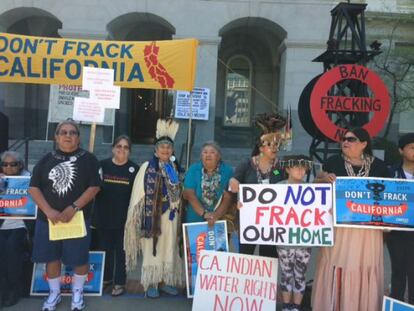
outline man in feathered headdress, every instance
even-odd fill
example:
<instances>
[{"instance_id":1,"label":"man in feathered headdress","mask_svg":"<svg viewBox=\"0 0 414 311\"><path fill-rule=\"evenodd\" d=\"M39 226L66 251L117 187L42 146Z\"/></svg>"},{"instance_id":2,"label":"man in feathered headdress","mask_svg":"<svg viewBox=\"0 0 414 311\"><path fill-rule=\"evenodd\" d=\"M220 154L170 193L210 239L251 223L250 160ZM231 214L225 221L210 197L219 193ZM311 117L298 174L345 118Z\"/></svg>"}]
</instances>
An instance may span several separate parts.
<instances>
[{"instance_id":1,"label":"man in feathered headdress","mask_svg":"<svg viewBox=\"0 0 414 311\"><path fill-rule=\"evenodd\" d=\"M180 170L174 156L174 139L178 129L178 123L171 120L158 120L155 145L155 153L151 160L142 165L135 179L132 192L125 229L124 246L126 254L126 263L128 271L136 269L138 252L141 251L143 258L141 277L141 282L148 298L158 298L161 291L171 295L177 295L178 291L175 287L183 284L183 274L182 263L179 255L178 234L180 201L181 195L181 181Z\"/></svg>"}]
</instances>

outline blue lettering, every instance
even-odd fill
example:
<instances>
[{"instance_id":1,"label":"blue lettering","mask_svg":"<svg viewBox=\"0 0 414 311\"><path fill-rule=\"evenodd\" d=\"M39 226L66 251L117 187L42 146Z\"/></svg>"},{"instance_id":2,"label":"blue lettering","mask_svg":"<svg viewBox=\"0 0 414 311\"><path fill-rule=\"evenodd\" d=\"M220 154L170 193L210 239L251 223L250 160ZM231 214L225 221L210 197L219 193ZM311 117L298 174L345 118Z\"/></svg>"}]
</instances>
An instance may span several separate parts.
<instances>
[{"instance_id":1,"label":"blue lettering","mask_svg":"<svg viewBox=\"0 0 414 311\"><path fill-rule=\"evenodd\" d=\"M10 41L10 51L13 53L19 53L21 51L23 44L22 39L18 37L14 38Z\"/></svg>"},{"instance_id":2,"label":"blue lettering","mask_svg":"<svg viewBox=\"0 0 414 311\"><path fill-rule=\"evenodd\" d=\"M315 187L316 192L317 191L321 191L321 204L325 205L326 203L326 192L331 188L329 187Z\"/></svg>"},{"instance_id":3,"label":"blue lettering","mask_svg":"<svg viewBox=\"0 0 414 311\"><path fill-rule=\"evenodd\" d=\"M38 39L36 39L33 41L29 40L31 39L26 39L26 42L24 48L24 53L28 53L28 51L29 49L32 54L35 54L37 49L38 43Z\"/></svg>"},{"instance_id":4,"label":"blue lettering","mask_svg":"<svg viewBox=\"0 0 414 311\"><path fill-rule=\"evenodd\" d=\"M7 64L9 62L7 58L5 56L1 56L0 54L0 61L2 61ZM7 69L3 70L5 71L0 71L0 76L4 76L8 74L9 70Z\"/></svg>"},{"instance_id":5,"label":"blue lettering","mask_svg":"<svg viewBox=\"0 0 414 311\"><path fill-rule=\"evenodd\" d=\"M57 43L57 40L45 39L45 41L47 44L47 54L50 55L54 44Z\"/></svg>"},{"instance_id":6,"label":"blue lettering","mask_svg":"<svg viewBox=\"0 0 414 311\"><path fill-rule=\"evenodd\" d=\"M90 56L95 56L96 54L102 57L105 57L104 52L102 46L102 44L101 43L97 43L94 48L93 48L91 53Z\"/></svg>"},{"instance_id":7,"label":"blue lettering","mask_svg":"<svg viewBox=\"0 0 414 311\"><path fill-rule=\"evenodd\" d=\"M127 81L131 81L137 78L140 82L143 82L144 80L141 69L140 70L140 66L138 63L134 63L133 68L132 66L131 72L129 76ZM121 77L121 81L123 81L123 74Z\"/></svg>"},{"instance_id":8,"label":"blue lettering","mask_svg":"<svg viewBox=\"0 0 414 311\"><path fill-rule=\"evenodd\" d=\"M67 55L68 51L73 50L73 45L76 45L76 42L74 41L66 41L64 42L63 51L63 55Z\"/></svg>"},{"instance_id":9,"label":"blue lettering","mask_svg":"<svg viewBox=\"0 0 414 311\"><path fill-rule=\"evenodd\" d=\"M89 43L85 42L79 42L77 48L76 56L80 56L82 52L84 56L88 56Z\"/></svg>"},{"instance_id":10,"label":"blue lettering","mask_svg":"<svg viewBox=\"0 0 414 311\"><path fill-rule=\"evenodd\" d=\"M50 78L54 78L55 76L55 71L59 71L61 68L60 64L64 63L63 62L63 59L56 59L52 58L51 60L50 58Z\"/></svg>"},{"instance_id":11,"label":"blue lettering","mask_svg":"<svg viewBox=\"0 0 414 311\"><path fill-rule=\"evenodd\" d=\"M99 67L97 62L96 62L92 60L85 60L84 62L84 66L87 67L93 67L97 68Z\"/></svg>"},{"instance_id":12,"label":"blue lettering","mask_svg":"<svg viewBox=\"0 0 414 311\"><path fill-rule=\"evenodd\" d=\"M22 64L19 56L14 59L14 62L11 68L10 75L11 76L16 76L14 75L18 74L23 77L25 77L25 75Z\"/></svg>"},{"instance_id":13,"label":"blue lettering","mask_svg":"<svg viewBox=\"0 0 414 311\"><path fill-rule=\"evenodd\" d=\"M312 188L313 187L306 187L306 188L303 192L301 198L301 202L304 206L312 204L315 200L315 194ZM311 195L308 201L305 200L305 198L306 194L310 191Z\"/></svg>"},{"instance_id":14,"label":"blue lettering","mask_svg":"<svg viewBox=\"0 0 414 311\"><path fill-rule=\"evenodd\" d=\"M68 61L65 66L65 71L68 78L73 80L77 80L80 76L82 69L81 65L79 61L75 59L72 59ZM71 65L73 64L75 69L75 72L76 73L72 74L71 69ZM72 67L73 69L73 66Z\"/></svg>"},{"instance_id":15,"label":"blue lettering","mask_svg":"<svg viewBox=\"0 0 414 311\"><path fill-rule=\"evenodd\" d=\"M303 186L299 186L297 195L295 198L295 195L291 186L288 186L288 187L284 203L286 205L289 200L290 196L292 196L292 201L293 199L294 204L298 204L301 195L302 187Z\"/></svg>"},{"instance_id":16,"label":"blue lettering","mask_svg":"<svg viewBox=\"0 0 414 311\"><path fill-rule=\"evenodd\" d=\"M120 57L123 58L125 58L126 53L131 60L133 58L131 52L129 51L133 46L133 44L131 44L127 46L125 46L124 43L121 47Z\"/></svg>"},{"instance_id":17,"label":"blue lettering","mask_svg":"<svg viewBox=\"0 0 414 311\"><path fill-rule=\"evenodd\" d=\"M113 58L117 57L118 55L118 53L117 52L112 52L111 49L113 48L117 49L115 50L117 51L119 48L118 44L112 43L111 43L107 45L106 49L106 53L108 57Z\"/></svg>"},{"instance_id":18,"label":"blue lettering","mask_svg":"<svg viewBox=\"0 0 414 311\"><path fill-rule=\"evenodd\" d=\"M47 58L43 58L42 61L42 78L47 78L47 60L48 60Z\"/></svg>"},{"instance_id":19,"label":"blue lettering","mask_svg":"<svg viewBox=\"0 0 414 311\"><path fill-rule=\"evenodd\" d=\"M40 73L36 73L32 72L32 59L33 58L29 57L27 59L27 76L30 77L35 78L40 77Z\"/></svg>"},{"instance_id":20,"label":"blue lettering","mask_svg":"<svg viewBox=\"0 0 414 311\"><path fill-rule=\"evenodd\" d=\"M3 46L0 48L0 52L4 52L7 49L8 45L8 39L6 37L2 36L0 36L0 42L3 42Z\"/></svg>"}]
</instances>

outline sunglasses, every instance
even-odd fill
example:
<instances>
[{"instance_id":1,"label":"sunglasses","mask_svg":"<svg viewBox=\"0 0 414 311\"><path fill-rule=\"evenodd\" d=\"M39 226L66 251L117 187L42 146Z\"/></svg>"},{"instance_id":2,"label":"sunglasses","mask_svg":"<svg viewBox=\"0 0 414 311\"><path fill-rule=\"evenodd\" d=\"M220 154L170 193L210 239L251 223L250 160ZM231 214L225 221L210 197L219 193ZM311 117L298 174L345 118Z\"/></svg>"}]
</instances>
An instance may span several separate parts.
<instances>
[{"instance_id":1,"label":"sunglasses","mask_svg":"<svg viewBox=\"0 0 414 311\"><path fill-rule=\"evenodd\" d=\"M60 130L58 133L58 135L63 136L67 136L74 137L72 136L77 136L80 134L77 131L73 130L68 131L64 130Z\"/></svg>"},{"instance_id":2,"label":"sunglasses","mask_svg":"<svg viewBox=\"0 0 414 311\"><path fill-rule=\"evenodd\" d=\"M2 162L1 165L3 167L16 167L20 164L17 162Z\"/></svg>"},{"instance_id":3,"label":"sunglasses","mask_svg":"<svg viewBox=\"0 0 414 311\"><path fill-rule=\"evenodd\" d=\"M345 136L341 138L342 143L343 142L347 141L351 143L359 141L360 140L356 137L352 136Z\"/></svg>"},{"instance_id":4,"label":"sunglasses","mask_svg":"<svg viewBox=\"0 0 414 311\"><path fill-rule=\"evenodd\" d=\"M128 150L131 148L127 145L116 145L115 148L117 149L121 149Z\"/></svg>"}]
</instances>

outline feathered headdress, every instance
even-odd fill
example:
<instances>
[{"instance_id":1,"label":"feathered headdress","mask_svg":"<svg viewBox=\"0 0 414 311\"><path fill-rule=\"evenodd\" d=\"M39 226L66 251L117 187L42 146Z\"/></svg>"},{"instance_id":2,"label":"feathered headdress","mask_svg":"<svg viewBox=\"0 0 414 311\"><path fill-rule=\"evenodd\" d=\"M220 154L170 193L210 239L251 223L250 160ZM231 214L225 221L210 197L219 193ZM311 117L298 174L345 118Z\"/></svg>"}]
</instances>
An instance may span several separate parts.
<instances>
[{"instance_id":1,"label":"feathered headdress","mask_svg":"<svg viewBox=\"0 0 414 311\"><path fill-rule=\"evenodd\" d=\"M179 123L174 121L173 119L158 119L157 123L156 132L156 139L155 144L164 143L168 143L173 144L177 132L179 128Z\"/></svg>"},{"instance_id":2,"label":"feathered headdress","mask_svg":"<svg viewBox=\"0 0 414 311\"><path fill-rule=\"evenodd\" d=\"M273 144L278 146L282 143L284 139L283 134L280 130L285 126L286 120L283 116L278 113L264 113L256 116L255 121L256 126L261 130L260 141L261 145L269 144Z\"/></svg>"}]
</instances>

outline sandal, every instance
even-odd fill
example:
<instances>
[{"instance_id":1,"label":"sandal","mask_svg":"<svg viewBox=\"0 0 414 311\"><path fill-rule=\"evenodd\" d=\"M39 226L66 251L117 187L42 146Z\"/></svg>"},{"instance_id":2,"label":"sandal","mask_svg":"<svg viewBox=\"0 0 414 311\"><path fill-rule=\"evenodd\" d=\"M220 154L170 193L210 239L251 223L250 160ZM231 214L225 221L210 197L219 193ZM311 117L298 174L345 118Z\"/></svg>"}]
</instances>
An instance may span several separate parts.
<instances>
[{"instance_id":1,"label":"sandal","mask_svg":"<svg viewBox=\"0 0 414 311\"><path fill-rule=\"evenodd\" d=\"M111 293L112 296L115 297L123 295L126 291L124 286L120 285L114 285L114 286Z\"/></svg>"}]
</instances>

